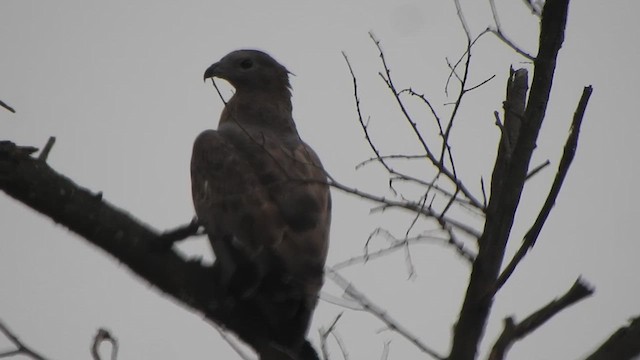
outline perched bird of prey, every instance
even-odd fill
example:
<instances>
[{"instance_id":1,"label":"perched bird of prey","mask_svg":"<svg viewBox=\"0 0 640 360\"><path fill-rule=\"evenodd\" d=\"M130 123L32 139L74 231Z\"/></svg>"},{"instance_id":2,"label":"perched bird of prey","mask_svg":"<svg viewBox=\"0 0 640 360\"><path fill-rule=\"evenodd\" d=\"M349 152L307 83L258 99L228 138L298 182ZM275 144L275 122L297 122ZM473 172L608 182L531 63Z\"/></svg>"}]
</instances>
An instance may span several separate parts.
<instances>
[{"instance_id":1,"label":"perched bird of prey","mask_svg":"<svg viewBox=\"0 0 640 360\"><path fill-rule=\"evenodd\" d=\"M221 283L225 285L228 297L239 299L256 298L279 346L285 347L294 354L304 352L306 332L323 282L323 269L328 249L331 203L326 174L316 153L300 139L292 115L291 92L287 69L266 53L255 50L239 50L230 53L208 68L204 75L205 79L215 77L226 80L235 88L235 92L224 108L216 130L206 130L197 137L194 144L191 164L192 192L197 217L206 230L215 254Z\"/></svg>"}]
</instances>

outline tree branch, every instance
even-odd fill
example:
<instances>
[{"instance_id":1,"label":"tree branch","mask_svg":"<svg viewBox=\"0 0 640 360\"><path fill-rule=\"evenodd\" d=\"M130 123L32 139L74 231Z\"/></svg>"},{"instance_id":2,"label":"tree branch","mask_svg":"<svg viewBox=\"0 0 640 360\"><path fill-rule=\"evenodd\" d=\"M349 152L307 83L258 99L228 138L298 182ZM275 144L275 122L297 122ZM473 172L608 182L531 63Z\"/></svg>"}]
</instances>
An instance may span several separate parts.
<instances>
[{"instance_id":1,"label":"tree branch","mask_svg":"<svg viewBox=\"0 0 640 360\"><path fill-rule=\"evenodd\" d=\"M506 318L504 322L504 330L494 345L487 360L501 360L505 358L506 354L514 342L522 339L537 329L561 311L583 299L593 294L594 290L578 278L572 287L561 297L553 300L549 303L517 324L514 321L511 317Z\"/></svg>"},{"instance_id":2,"label":"tree branch","mask_svg":"<svg viewBox=\"0 0 640 360\"><path fill-rule=\"evenodd\" d=\"M582 121L592 90L591 86L584 87L584 89L572 122L569 135L565 144L563 155L560 161L556 175L549 193L542 208L533 225L525 235L521 246L507 266L499 276L493 289L491 296L503 286L514 271L518 264L524 257L529 249L533 247L553 207L558 196L575 154L577 148Z\"/></svg>"},{"instance_id":3,"label":"tree branch","mask_svg":"<svg viewBox=\"0 0 640 360\"><path fill-rule=\"evenodd\" d=\"M19 355L21 354L32 358L36 360L47 360L45 357L39 354L24 344L0 319L0 331L9 341L13 343L16 348L15 350L6 351L0 353L0 358L2 358Z\"/></svg>"},{"instance_id":4,"label":"tree branch","mask_svg":"<svg viewBox=\"0 0 640 360\"><path fill-rule=\"evenodd\" d=\"M458 321L455 326L450 356L449 360L473 360L476 356L478 346L483 335L492 304L493 298L486 295L497 279L503 260L506 246L526 179L532 155L540 129L542 125L549 100L558 53L563 43L569 0L546 0L541 23L539 51L534 63L534 75L530 93L517 141L513 148L513 155L505 159L506 163L501 163L499 153L494 170L484 231L479 241L479 252L473 267L467 290Z\"/></svg>"},{"instance_id":5,"label":"tree branch","mask_svg":"<svg viewBox=\"0 0 640 360\"><path fill-rule=\"evenodd\" d=\"M16 112L15 109L10 106L4 102L0 100L0 107L2 107L11 112L14 113Z\"/></svg>"},{"instance_id":6,"label":"tree branch","mask_svg":"<svg viewBox=\"0 0 640 360\"><path fill-rule=\"evenodd\" d=\"M613 359L626 360L637 359L638 355L640 355L640 332L640 317L636 317L631 320L628 326L621 327L595 351L590 356L585 359L588 360L606 360Z\"/></svg>"},{"instance_id":7,"label":"tree branch","mask_svg":"<svg viewBox=\"0 0 640 360\"><path fill-rule=\"evenodd\" d=\"M159 232L103 200L102 196L79 186L55 171L44 162L28 155L36 150L30 147L19 147L7 140L0 143L0 189L8 195L68 228L88 241L104 250L129 268L137 275L185 305L202 313L205 318L223 326L236 334L259 354L273 354L273 347L291 345L283 343L279 329L271 329L263 309L266 299L255 297L248 299L237 299L233 305L226 305L221 296L217 265L204 266L198 262L190 261L171 249L157 252L158 242L162 237ZM312 352L311 348L306 342L305 349Z\"/></svg>"},{"instance_id":8,"label":"tree branch","mask_svg":"<svg viewBox=\"0 0 640 360\"><path fill-rule=\"evenodd\" d=\"M326 268L328 277L330 278L345 291L345 295L362 305L364 310L372 314L388 326L389 329L396 332L412 343L420 350L434 358L440 360L444 360L445 358L427 346L420 340L387 314L387 312L371 302L364 294L359 291L350 283L337 272L330 268Z\"/></svg>"}]
</instances>

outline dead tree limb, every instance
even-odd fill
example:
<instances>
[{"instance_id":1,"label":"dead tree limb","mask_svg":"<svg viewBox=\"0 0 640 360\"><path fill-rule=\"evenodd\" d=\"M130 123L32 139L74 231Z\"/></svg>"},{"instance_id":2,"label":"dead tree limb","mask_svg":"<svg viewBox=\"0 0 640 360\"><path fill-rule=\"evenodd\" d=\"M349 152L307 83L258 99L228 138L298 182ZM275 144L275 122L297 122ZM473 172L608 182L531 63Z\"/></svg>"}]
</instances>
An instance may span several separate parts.
<instances>
[{"instance_id":1,"label":"dead tree limb","mask_svg":"<svg viewBox=\"0 0 640 360\"><path fill-rule=\"evenodd\" d=\"M509 160L502 164L497 161L494 169L484 230L479 242L479 251L471 273L468 287L459 317L454 329L450 360L472 360L476 358L478 346L483 335L494 298L486 295L496 282L503 260L506 246L529 169L529 165L539 132L542 125L549 100L558 53L563 43L569 0L548 0L544 7L541 24L539 50L534 63L534 74L531 89L517 141L513 149L513 153Z\"/></svg>"},{"instance_id":2,"label":"dead tree limb","mask_svg":"<svg viewBox=\"0 0 640 360\"><path fill-rule=\"evenodd\" d=\"M629 326L625 326L619 329L594 352L590 356L585 359L587 360L606 360L613 359L624 360L637 359L640 354L640 316L630 320Z\"/></svg>"}]
</instances>

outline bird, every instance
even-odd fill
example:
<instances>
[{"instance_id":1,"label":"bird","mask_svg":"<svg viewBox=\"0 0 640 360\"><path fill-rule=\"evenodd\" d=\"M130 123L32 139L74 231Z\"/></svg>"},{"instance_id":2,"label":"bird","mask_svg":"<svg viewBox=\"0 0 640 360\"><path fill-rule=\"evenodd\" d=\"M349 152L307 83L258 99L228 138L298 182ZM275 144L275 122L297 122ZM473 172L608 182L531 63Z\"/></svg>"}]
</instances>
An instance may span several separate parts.
<instances>
[{"instance_id":1,"label":"bird","mask_svg":"<svg viewBox=\"0 0 640 360\"><path fill-rule=\"evenodd\" d=\"M306 335L323 283L324 267L328 251L331 216L331 199L327 174L316 152L300 138L292 114L290 72L267 53L258 50L244 49L231 52L205 70L204 79L219 78L227 81L235 90L222 111L216 130L206 130L197 136L193 146L191 165L192 195L197 218L206 231L213 250L221 284L229 299L253 299L273 335L273 348L290 354L281 358L302 359L310 352Z\"/></svg>"}]
</instances>

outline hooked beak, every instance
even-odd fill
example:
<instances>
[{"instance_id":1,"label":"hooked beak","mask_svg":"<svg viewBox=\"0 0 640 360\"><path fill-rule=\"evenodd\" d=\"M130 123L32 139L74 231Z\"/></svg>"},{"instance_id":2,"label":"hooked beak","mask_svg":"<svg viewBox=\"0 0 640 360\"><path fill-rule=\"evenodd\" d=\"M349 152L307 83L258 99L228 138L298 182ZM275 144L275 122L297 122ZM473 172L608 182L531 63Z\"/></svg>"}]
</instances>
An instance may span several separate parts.
<instances>
[{"instance_id":1,"label":"hooked beak","mask_svg":"<svg viewBox=\"0 0 640 360\"><path fill-rule=\"evenodd\" d=\"M205 81L209 78L210 78L214 77L218 75L218 71L217 71L219 63L214 63L208 68L206 70L204 74L204 81Z\"/></svg>"}]
</instances>

